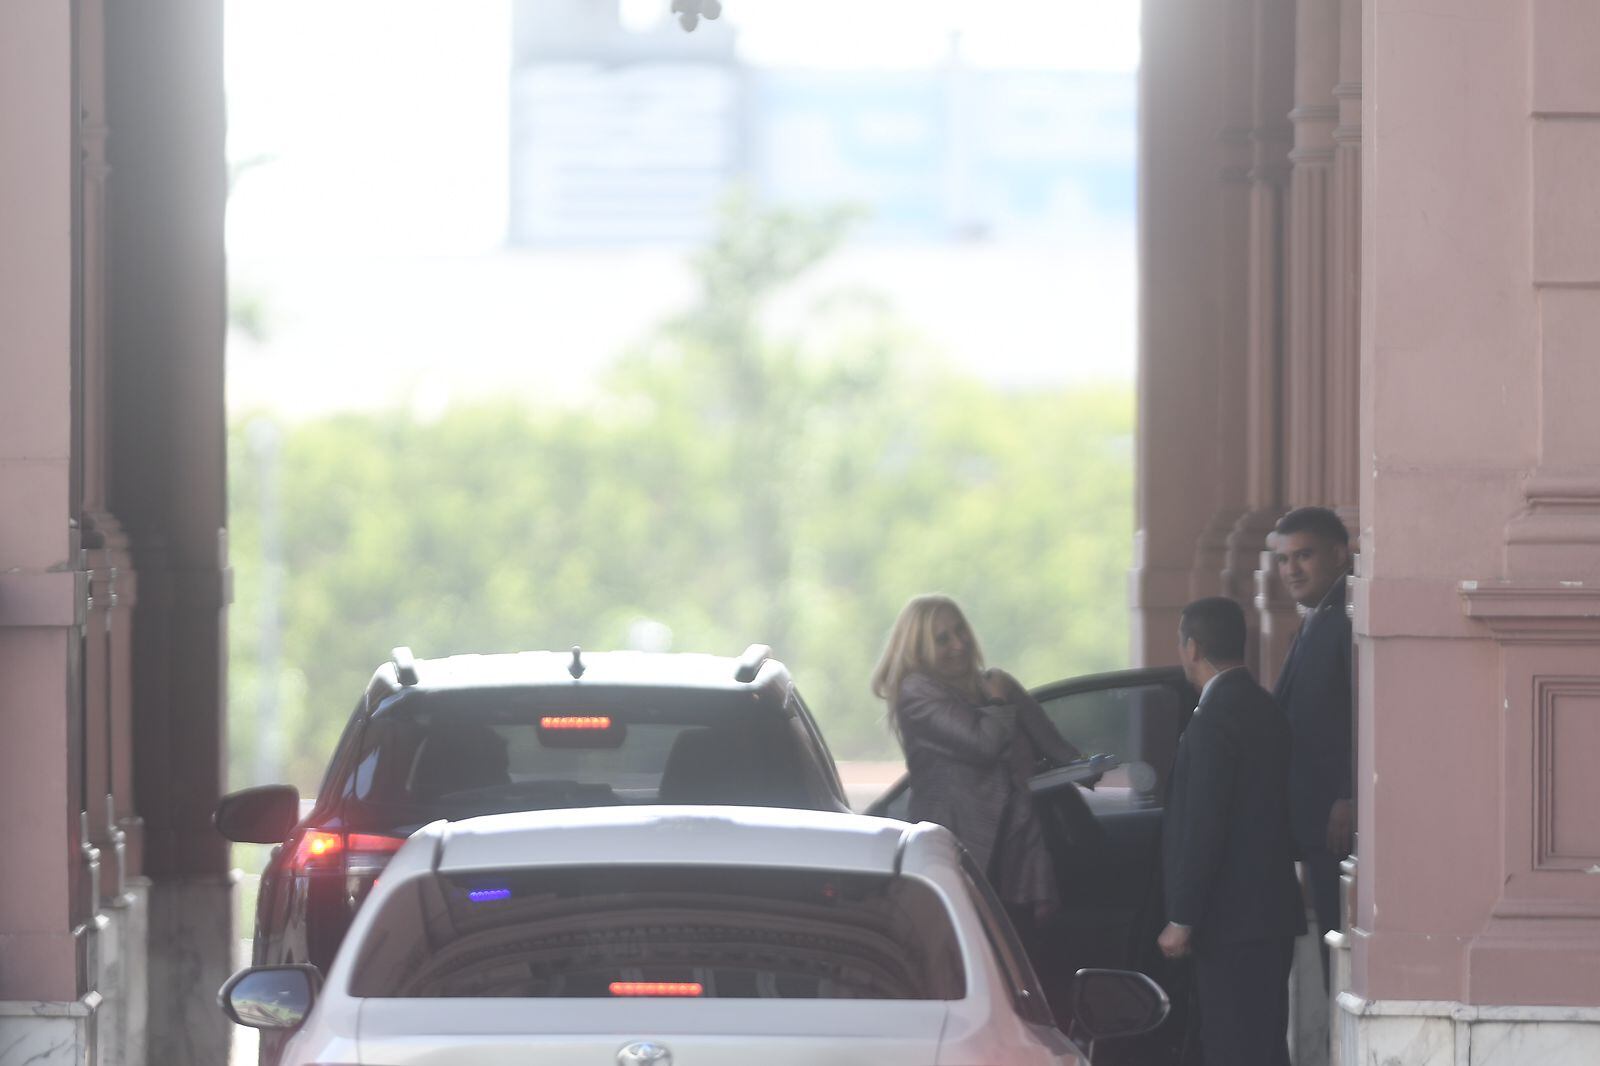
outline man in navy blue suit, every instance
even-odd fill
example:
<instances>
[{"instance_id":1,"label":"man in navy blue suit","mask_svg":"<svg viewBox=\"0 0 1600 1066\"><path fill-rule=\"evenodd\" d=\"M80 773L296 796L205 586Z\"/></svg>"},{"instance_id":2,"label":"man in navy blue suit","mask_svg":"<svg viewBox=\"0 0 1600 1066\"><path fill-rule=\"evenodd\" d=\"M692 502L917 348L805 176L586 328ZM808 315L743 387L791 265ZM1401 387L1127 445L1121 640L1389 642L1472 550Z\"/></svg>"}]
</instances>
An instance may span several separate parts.
<instances>
[{"instance_id":1,"label":"man in navy blue suit","mask_svg":"<svg viewBox=\"0 0 1600 1066\"><path fill-rule=\"evenodd\" d=\"M1350 853L1353 822L1351 624L1345 612L1346 578L1350 565L1349 532L1336 514L1327 508L1305 507L1289 512L1275 524L1273 546L1278 572L1292 597L1307 611L1276 683L1274 696L1290 723L1293 741L1290 771L1290 799L1293 834L1322 933L1340 927L1339 889L1340 863ZM1322 945L1326 976L1327 949Z\"/></svg>"},{"instance_id":2,"label":"man in navy blue suit","mask_svg":"<svg viewBox=\"0 0 1600 1066\"><path fill-rule=\"evenodd\" d=\"M1242 609L1233 600L1215 597L1189 603L1180 616L1180 657L1187 677L1201 692L1199 703L1180 740L1170 782L1163 832L1164 897L1168 922L1157 941L1165 956L1176 959L1192 955L1205 1066L1287 1066L1288 980L1295 938L1304 930L1304 907L1294 868L1288 805L1289 727L1281 711L1244 666L1245 622Z\"/></svg>"}]
</instances>

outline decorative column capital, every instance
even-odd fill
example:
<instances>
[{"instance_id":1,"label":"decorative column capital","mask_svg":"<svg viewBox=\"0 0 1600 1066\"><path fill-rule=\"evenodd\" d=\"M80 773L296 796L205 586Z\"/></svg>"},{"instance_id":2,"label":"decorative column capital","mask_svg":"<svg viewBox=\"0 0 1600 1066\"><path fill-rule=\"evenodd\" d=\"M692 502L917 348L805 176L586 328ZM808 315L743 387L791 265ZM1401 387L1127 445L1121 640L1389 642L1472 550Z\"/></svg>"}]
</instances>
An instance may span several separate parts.
<instances>
[{"instance_id":1,"label":"decorative column capital","mask_svg":"<svg viewBox=\"0 0 1600 1066\"><path fill-rule=\"evenodd\" d=\"M1319 123L1331 123L1337 121L1339 114L1339 107L1335 104L1321 104L1319 105L1305 105L1294 108L1288 115L1290 121L1297 126L1312 125Z\"/></svg>"},{"instance_id":2,"label":"decorative column capital","mask_svg":"<svg viewBox=\"0 0 1600 1066\"><path fill-rule=\"evenodd\" d=\"M1329 144L1294 148L1289 155L1289 160L1297 170L1314 169L1327 169L1332 167L1335 156L1334 144L1330 140Z\"/></svg>"}]
</instances>

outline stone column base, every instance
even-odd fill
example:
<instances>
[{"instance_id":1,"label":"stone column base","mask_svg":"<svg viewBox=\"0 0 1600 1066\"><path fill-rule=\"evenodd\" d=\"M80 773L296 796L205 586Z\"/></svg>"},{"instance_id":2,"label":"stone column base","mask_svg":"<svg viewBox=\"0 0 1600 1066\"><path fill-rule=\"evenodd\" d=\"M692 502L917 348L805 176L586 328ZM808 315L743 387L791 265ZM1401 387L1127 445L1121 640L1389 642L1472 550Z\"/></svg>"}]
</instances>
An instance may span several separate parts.
<instances>
[{"instance_id":1,"label":"stone column base","mask_svg":"<svg viewBox=\"0 0 1600 1066\"><path fill-rule=\"evenodd\" d=\"M99 994L92 992L78 1001L56 1002L0 1001L0 1066L81 1066L97 1063L97 1031L101 1001Z\"/></svg>"},{"instance_id":2,"label":"stone column base","mask_svg":"<svg viewBox=\"0 0 1600 1066\"><path fill-rule=\"evenodd\" d=\"M1373 1063L1403 1063L1407 1066L1590 1066L1600 1061L1600 1008L1580 1007L1476 1006L1447 1001L1369 1001L1347 991L1337 998L1340 1066L1362 1066Z\"/></svg>"},{"instance_id":3,"label":"stone column base","mask_svg":"<svg viewBox=\"0 0 1600 1066\"><path fill-rule=\"evenodd\" d=\"M160 1051L160 1061L171 1066L211 1066L228 1061L232 1025L216 1005L216 992L232 973L234 883L231 876L174 882L155 881L149 887L148 1048Z\"/></svg>"},{"instance_id":4,"label":"stone column base","mask_svg":"<svg viewBox=\"0 0 1600 1066\"><path fill-rule=\"evenodd\" d=\"M1327 1001L1328 1013L1327 1037L1329 1046L1323 1062L1337 1064L1343 1063L1338 1001L1340 996L1348 992L1350 986L1351 968L1349 939L1342 931L1334 930L1323 936L1329 950L1331 990Z\"/></svg>"},{"instance_id":5,"label":"stone column base","mask_svg":"<svg viewBox=\"0 0 1600 1066\"><path fill-rule=\"evenodd\" d=\"M105 907L103 913L109 921L100 941L100 970L96 978L96 986L105 998L98 1025L99 1039L99 1066L144 1066L146 1061L148 958L148 879L129 878L125 893Z\"/></svg>"}]
</instances>

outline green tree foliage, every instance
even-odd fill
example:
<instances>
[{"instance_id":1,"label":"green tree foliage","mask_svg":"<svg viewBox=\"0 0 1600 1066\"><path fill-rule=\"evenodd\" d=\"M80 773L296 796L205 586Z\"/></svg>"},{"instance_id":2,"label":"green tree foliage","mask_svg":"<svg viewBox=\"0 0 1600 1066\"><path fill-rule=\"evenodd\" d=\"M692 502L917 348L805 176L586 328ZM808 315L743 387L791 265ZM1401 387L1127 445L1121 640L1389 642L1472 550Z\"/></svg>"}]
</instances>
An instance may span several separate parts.
<instances>
[{"instance_id":1,"label":"green tree foliage","mask_svg":"<svg viewBox=\"0 0 1600 1066\"><path fill-rule=\"evenodd\" d=\"M313 786L353 702L391 647L405 642L423 656L536 648L621 648L640 619L670 626L674 649L736 653L752 641L770 642L791 667L839 757L881 757L894 750L866 681L888 627L908 596L939 588L964 602L991 659L1030 683L1126 664L1126 584L1132 529L1132 395L1126 386L1010 393L945 369L867 292L827 296L788 330L772 326L772 302L837 246L849 216L766 211L735 199L716 240L695 260L703 298L619 361L594 402L578 410L496 403L452 408L432 422L395 410L280 425L274 449L257 419L239 418L232 434L232 540L238 593L231 617L233 782L241 786L260 776L263 602L273 571L264 557L263 489L274 489L282 648L272 681L284 775L304 788Z\"/></svg>"}]
</instances>

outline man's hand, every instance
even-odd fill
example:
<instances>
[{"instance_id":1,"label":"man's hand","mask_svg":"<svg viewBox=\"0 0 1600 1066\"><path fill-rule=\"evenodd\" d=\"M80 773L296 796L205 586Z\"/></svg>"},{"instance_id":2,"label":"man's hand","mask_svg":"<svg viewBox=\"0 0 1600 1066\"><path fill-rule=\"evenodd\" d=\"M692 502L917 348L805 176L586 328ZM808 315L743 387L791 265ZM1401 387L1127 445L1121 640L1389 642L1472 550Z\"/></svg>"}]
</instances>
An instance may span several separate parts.
<instances>
[{"instance_id":1,"label":"man's hand","mask_svg":"<svg viewBox=\"0 0 1600 1066\"><path fill-rule=\"evenodd\" d=\"M1335 801L1330 809L1326 833L1326 842L1327 850L1336 857L1341 859L1350 853L1352 838L1352 821L1353 809L1350 799L1340 799Z\"/></svg>"},{"instance_id":2,"label":"man's hand","mask_svg":"<svg viewBox=\"0 0 1600 1066\"><path fill-rule=\"evenodd\" d=\"M1172 959L1178 959L1187 956L1191 951L1190 943L1191 931L1188 927L1169 922L1158 937L1158 946L1165 957Z\"/></svg>"}]
</instances>

